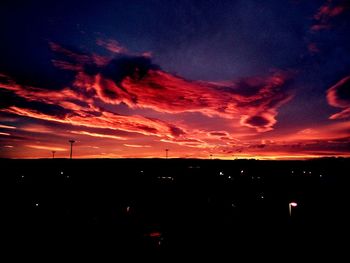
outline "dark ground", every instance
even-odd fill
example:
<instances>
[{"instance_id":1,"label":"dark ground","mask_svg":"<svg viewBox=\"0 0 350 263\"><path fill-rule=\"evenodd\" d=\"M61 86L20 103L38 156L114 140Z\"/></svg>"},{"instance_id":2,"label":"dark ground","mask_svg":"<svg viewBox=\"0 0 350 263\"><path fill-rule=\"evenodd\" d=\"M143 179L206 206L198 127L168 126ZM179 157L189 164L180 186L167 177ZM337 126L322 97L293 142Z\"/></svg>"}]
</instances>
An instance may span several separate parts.
<instances>
[{"instance_id":1,"label":"dark ground","mask_svg":"<svg viewBox=\"0 0 350 263\"><path fill-rule=\"evenodd\" d=\"M117 260L124 257L163 258L166 262L177 257L184 259L190 255L203 258L214 256L215 260L224 255L231 261L243 257L247 261L252 258L277 257L283 262L290 258L302 259L320 257L327 255L333 258L346 252L348 244L349 206L349 159L336 158L305 161L265 161L243 160L230 161L210 160L183 160L179 159L159 160L132 159L122 160L103 159L89 160L69 160L65 159L45 160L0 160L4 204L3 210L6 249L15 257L39 257L47 253L49 263L55 258L82 257L96 257L101 260L105 256ZM289 204L292 200L298 204L289 216Z\"/></svg>"}]
</instances>

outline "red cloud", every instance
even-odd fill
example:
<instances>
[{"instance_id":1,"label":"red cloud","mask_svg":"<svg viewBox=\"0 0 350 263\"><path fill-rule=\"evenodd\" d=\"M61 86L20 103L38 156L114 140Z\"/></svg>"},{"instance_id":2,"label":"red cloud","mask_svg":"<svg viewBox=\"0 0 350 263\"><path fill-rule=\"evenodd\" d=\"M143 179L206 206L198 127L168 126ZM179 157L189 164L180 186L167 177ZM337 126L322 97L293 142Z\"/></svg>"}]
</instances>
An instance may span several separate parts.
<instances>
[{"instance_id":1,"label":"red cloud","mask_svg":"<svg viewBox=\"0 0 350 263\"><path fill-rule=\"evenodd\" d=\"M62 123L91 128L107 128L113 130L119 130L129 132L134 132L145 135L163 136L170 139L174 137L172 130L172 126L160 120L151 119L140 116L127 116L119 115L109 112L101 112L101 116L91 116L88 118L77 115L65 115L63 118L42 113L36 110L21 108L14 106L5 109L1 109L0 111L17 115L29 117L37 119ZM91 135L91 133L85 133L85 135ZM94 136L98 138L102 136Z\"/></svg>"},{"instance_id":2,"label":"red cloud","mask_svg":"<svg viewBox=\"0 0 350 263\"><path fill-rule=\"evenodd\" d=\"M217 83L194 81L189 81L184 79L159 70L150 70L146 76L139 80L128 76L121 84L123 91L117 95L116 102L123 102L131 107L148 108L161 112L175 113L186 112L199 112L208 116L219 116L229 119L244 119L248 116L264 116L268 123L263 124L255 122L248 124L243 121L240 124L250 127L255 128L259 131L265 131L261 127L267 127L272 128L276 121L277 108L287 102L292 96L282 89L286 86L289 75L282 73L276 73L271 76L263 78L248 78L237 81ZM110 102L110 98L102 97L105 102ZM121 87L113 86L114 90L121 90Z\"/></svg>"},{"instance_id":3,"label":"red cloud","mask_svg":"<svg viewBox=\"0 0 350 263\"><path fill-rule=\"evenodd\" d=\"M111 52L114 53L118 54L121 53L126 53L127 51L118 41L109 39L110 40L98 39L96 43L98 43L96 44L105 48Z\"/></svg>"},{"instance_id":4,"label":"red cloud","mask_svg":"<svg viewBox=\"0 0 350 263\"><path fill-rule=\"evenodd\" d=\"M92 137L103 139L113 139L117 142L121 140L130 139L128 135L119 136L114 134L107 134L102 130L119 131L146 136L155 136L157 142L168 143L194 148L214 150L219 146L230 147L237 145L239 140L231 135L231 131L215 131L215 127L209 127L203 130L196 130L188 123L183 122L174 124L155 118L148 118L140 115L150 110L157 116L165 113L169 115L192 112L211 118L219 116L221 120L226 121L236 133L252 128L259 132L271 131L277 120L278 108L291 99L288 89L290 73L276 71L267 76L243 78L231 81L212 82L204 81L191 81L164 71L152 63L148 55L125 55L119 52L126 52L121 49L117 53L115 58L104 57L94 54L90 55L77 53L54 43L50 43L52 50L61 54L67 60L53 60L54 65L62 69L71 71L75 74L73 82L66 85L60 90L52 90L19 84L8 76L1 75L0 88L13 93L26 103L14 103L2 108L0 112L15 115L22 116L55 123L67 124L71 127L79 128L79 131L68 131L68 136L73 133L77 136ZM147 148L154 144L125 143L126 147L140 147ZM128 109L128 115L116 113L121 106L116 105L126 105ZM48 107L56 107L54 112L47 110Z\"/></svg>"},{"instance_id":5,"label":"red cloud","mask_svg":"<svg viewBox=\"0 0 350 263\"><path fill-rule=\"evenodd\" d=\"M191 81L161 70L158 66L152 64L148 56L134 56L118 54L116 58L110 60L106 58L103 63L97 64L92 57L88 58L87 55L75 54L54 44L54 51L62 53L70 58L74 58L76 62L68 64L55 62L57 66L67 69L76 69L76 77L72 85L75 91L91 99L99 100L108 104L118 105L123 103L133 109L141 109L148 108L160 112L172 113L197 112L211 117L218 116L228 119L240 119L243 126L254 128L258 131L264 131L271 130L276 122L277 109L292 97L286 89L291 74L284 72L275 72L265 77L252 77L231 81L215 82ZM259 118L266 122L253 121Z\"/></svg>"},{"instance_id":6,"label":"red cloud","mask_svg":"<svg viewBox=\"0 0 350 263\"><path fill-rule=\"evenodd\" d=\"M311 25L311 30L314 31L318 31L330 29L331 27L330 25L320 24L316 24L312 26Z\"/></svg>"},{"instance_id":7,"label":"red cloud","mask_svg":"<svg viewBox=\"0 0 350 263\"><path fill-rule=\"evenodd\" d=\"M341 14L346 10L346 6L345 2L337 5L333 4L332 1L327 1L327 3L326 3L319 8L317 13L313 17L316 22L311 28L312 31L318 31L327 29L331 28L330 21L333 18L340 15Z\"/></svg>"},{"instance_id":8,"label":"red cloud","mask_svg":"<svg viewBox=\"0 0 350 263\"><path fill-rule=\"evenodd\" d=\"M329 119L341 119L350 117L350 75L342 79L341 79L341 80L333 86L327 90L327 97L328 103L332 106L345 109L340 112L332 115Z\"/></svg>"},{"instance_id":9,"label":"red cloud","mask_svg":"<svg viewBox=\"0 0 350 263\"><path fill-rule=\"evenodd\" d=\"M312 53L319 53L320 51L320 50L316 44L314 43L309 43L308 48L308 50Z\"/></svg>"},{"instance_id":10,"label":"red cloud","mask_svg":"<svg viewBox=\"0 0 350 263\"><path fill-rule=\"evenodd\" d=\"M330 18L340 15L345 9L345 7L343 6L331 6L331 2L329 2L319 8L318 12L314 15L314 19L324 21L329 19Z\"/></svg>"},{"instance_id":11,"label":"red cloud","mask_svg":"<svg viewBox=\"0 0 350 263\"><path fill-rule=\"evenodd\" d=\"M35 87L19 85L15 81L8 77L4 75L1 76L7 80L2 82L0 88L8 90L14 92L18 96L28 101L35 101L53 105L60 105L67 109L74 110L80 110L83 108L79 104L85 104L90 103L93 101L85 96L69 88L65 88L59 91L53 90L49 90ZM73 102L80 102L77 104Z\"/></svg>"}]
</instances>

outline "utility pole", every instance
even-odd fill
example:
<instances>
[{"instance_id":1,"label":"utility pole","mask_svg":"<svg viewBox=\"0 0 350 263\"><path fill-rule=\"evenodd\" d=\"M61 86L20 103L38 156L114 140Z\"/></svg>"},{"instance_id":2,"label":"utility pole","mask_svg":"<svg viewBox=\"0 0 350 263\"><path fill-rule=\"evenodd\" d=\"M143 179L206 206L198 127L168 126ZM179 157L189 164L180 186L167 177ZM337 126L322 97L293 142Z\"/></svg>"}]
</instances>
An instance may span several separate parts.
<instances>
[{"instance_id":1,"label":"utility pole","mask_svg":"<svg viewBox=\"0 0 350 263\"><path fill-rule=\"evenodd\" d=\"M165 149L166 153L166 159L168 159L168 153L169 149Z\"/></svg>"},{"instance_id":2,"label":"utility pole","mask_svg":"<svg viewBox=\"0 0 350 263\"><path fill-rule=\"evenodd\" d=\"M55 155L56 151L52 151L52 159L56 158L55 157Z\"/></svg>"},{"instance_id":3,"label":"utility pole","mask_svg":"<svg viewBox=\"0 0 350 263\"><path fill-rule=\"evenodd\" d=\"M75 141L73 140L69 140L70 146L70 159L72 159L72 153L73 143L75 143Z\"/></svg>"}]
</instances>

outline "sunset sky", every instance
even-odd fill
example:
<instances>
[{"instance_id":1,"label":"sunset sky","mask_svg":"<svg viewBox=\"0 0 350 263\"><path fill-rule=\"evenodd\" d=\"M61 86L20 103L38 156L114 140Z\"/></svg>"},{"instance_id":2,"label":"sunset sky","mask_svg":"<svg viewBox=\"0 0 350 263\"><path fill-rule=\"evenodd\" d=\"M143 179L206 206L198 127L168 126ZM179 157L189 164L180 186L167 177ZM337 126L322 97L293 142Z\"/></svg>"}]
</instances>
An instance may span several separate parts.
<instances>
[{"instance_id":1,"label":"sunset sky","mask_svg":"<svg viewBox=\"0 0 350 263\"><path fill-rule=\"evenodd\" d=\"M220 158L299 159L330 156L350 156L350 1L256 0L221 1L217 0L195 1L150 0L138 1L25 1L4 1L0 3L1 40L0 45L0 158L50 158L54 150L57 158L69 158L69 140L75 140L73 154L74 158L94 158L165 157L165 149L169 149L169 157L194 158Z\"/></svg>"}]
</instances>

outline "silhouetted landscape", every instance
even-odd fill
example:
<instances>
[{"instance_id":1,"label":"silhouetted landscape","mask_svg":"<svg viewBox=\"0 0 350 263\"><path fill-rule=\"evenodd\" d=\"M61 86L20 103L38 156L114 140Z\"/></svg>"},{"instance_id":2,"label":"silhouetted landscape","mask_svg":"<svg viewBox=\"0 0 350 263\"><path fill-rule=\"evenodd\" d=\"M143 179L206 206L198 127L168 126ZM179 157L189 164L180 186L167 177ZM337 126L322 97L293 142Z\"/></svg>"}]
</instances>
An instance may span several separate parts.
<instances>
[{"instance_id":1,"label":"silhouetted landscape","mask_svg":"<svg viewBox=\"0 0 350 263\"><path fill-rule=\"evenodd\" d=\"M100 249L118 258L123 253L142 253L155 256L173 255L189 251L204 255L216 252L228 252L233 256L249 251L247 257L261 253L274 254L276 250L297 253L318 246L317 255L330 249L332 245L338 246L348 224L348 193L349 179L348 175L349 159L331 158L304 161L210 160L182 159L102 159L80 160L58 159L18 160L4 159L0 161L2 172L1 180L7 194L6 201L8 225L11 234L8 244L26 249L53 251L61 255L81 248L84 254Z\"/></svg>"}]
</instances>

